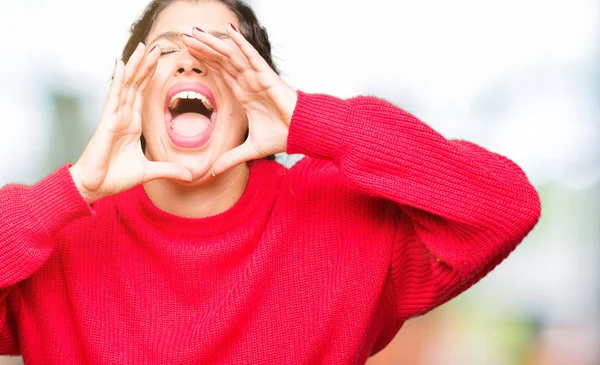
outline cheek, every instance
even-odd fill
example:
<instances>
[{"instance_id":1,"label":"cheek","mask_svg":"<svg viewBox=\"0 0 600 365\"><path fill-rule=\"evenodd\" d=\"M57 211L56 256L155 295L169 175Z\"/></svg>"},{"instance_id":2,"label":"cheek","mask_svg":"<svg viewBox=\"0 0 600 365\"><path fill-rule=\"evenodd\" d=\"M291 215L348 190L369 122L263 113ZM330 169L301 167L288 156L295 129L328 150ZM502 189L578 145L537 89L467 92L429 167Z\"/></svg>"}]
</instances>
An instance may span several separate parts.
<instances>
[{"instance_id":1,"label":"cheek","mask_svg":"<svg viewBox=\"0 0 600 365\"><path fill-rule=\"evenodd\" d=\"M248 122L246 113L239 103L233 102L231 110L229 114L229 118L231 125L229 127L239 132L245 132L248 127Z\"/></svg>"}]
</instances>

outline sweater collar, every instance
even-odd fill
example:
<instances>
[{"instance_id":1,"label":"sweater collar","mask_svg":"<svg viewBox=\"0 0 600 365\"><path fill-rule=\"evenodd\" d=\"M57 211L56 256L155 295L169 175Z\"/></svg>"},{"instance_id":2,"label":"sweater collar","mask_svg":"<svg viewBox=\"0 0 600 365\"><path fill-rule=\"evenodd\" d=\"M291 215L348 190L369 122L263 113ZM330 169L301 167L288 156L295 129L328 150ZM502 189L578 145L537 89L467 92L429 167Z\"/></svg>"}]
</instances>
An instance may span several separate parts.
<instances>
[{"instance_id":1,"label":"sweater collar","mask_svg":"<svg viewBox=\"0 0 600 365\"><path fill-rule=\"evenodd\" d=\"M134 187L128 194L124 194L121 206L131 213L165 234L177 236L184 238L196 238L219 235L230 231L245 223L250 222L257 213L267 210L271 210L276 198L279 183L284 171L284 167L273 161L258 160L249 162L249 174L248 183L242 196L235 205L225 212L213 216L202 218L187 218L174 215L161 210L151 202L141 185Z\"/></svg>"}]
</instances>

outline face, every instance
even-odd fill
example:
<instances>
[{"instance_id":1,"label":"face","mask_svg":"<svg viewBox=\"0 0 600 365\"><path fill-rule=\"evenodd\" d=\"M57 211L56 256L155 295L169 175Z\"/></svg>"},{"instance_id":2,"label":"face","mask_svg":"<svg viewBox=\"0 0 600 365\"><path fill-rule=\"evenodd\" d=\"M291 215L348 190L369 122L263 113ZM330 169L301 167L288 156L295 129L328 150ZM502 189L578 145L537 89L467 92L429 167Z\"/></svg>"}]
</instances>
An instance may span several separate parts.
<instances>
[{"instance_id":1,"label":"face","mask_svg":"<svg viewBox=\"0 0 600 365\"><path fill-rule=\"evenodd\" d=\"M191 56L182 40L182 33L191 34L193 26L208 32L213 31L225 33L228 22L239 28L238 19L226 6L218 2L195 2L179 1L170 5L160 14L147 38L147 46L150 50L156 43L161 48L162 54L154 76L144 96L143 123L143 133L146 140L146 155L150 160L174 162L188 168L193 174L195 183L200 183L210 177L212 164L225 152L234 148L242 143L247 127L247 120L245 112L221 77L205 65L202 61Z\"/></svg>"}]
</instances>

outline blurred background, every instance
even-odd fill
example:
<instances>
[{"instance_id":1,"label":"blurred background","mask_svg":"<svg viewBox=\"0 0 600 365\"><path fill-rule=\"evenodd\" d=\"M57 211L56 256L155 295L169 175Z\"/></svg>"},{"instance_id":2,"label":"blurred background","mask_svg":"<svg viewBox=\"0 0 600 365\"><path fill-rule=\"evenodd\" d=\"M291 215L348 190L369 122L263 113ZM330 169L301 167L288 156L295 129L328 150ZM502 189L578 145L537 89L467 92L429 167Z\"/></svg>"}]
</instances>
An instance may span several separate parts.
<instances>
[{"instance_id":1,"label":"blurred background","mask_svg":"<svg viewBox=\"0 0 600 365\"><path fill-rule=\"evenodd\" d=\"M296 1L256 0L250 1L270 33L276 58L285 78L294 88L346 97L362 94L380 96L411 112L449 138L467 139L509 157L522 166L542 196L543 213L539 224L507 261L465 294L425 316L409 321L386 349L369 360L369 365L399 364L458 365L600 365L600 167L600 2L596 0L453 0ZM95 128L108 88L113 66L128 36L129 25L141 14L147 0L106 0L102 1L58 0L0 1L0 122L5 131L0 137L0 186L14 182L32 184L68 161L75 162ZM0 364L20 363L19 358L0 358ZM291 165L296 159L283 157L279 160Z\"/></svg>"}]
</instances>

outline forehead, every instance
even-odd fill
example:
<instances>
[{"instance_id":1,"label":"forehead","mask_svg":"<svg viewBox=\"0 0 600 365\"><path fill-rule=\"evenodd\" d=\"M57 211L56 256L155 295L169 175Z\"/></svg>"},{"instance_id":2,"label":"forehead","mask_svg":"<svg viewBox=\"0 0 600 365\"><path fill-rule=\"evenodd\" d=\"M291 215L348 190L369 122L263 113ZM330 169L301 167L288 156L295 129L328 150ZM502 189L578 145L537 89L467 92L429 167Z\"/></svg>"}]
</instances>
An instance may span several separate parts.
<instances>
[{"instance_id":1,"label":"forehead","mask_svg":"<svg viewBox=\"0 0 600 365\"><path fill-rule=\"evenodd\" d=\"M176 1L163 10L157 19L151 32L148 37L149 40L155 35L167 31L172 31L190 33L193 27L198 27L204 30L215 30L225 32L228 23L238 24L237 17L223 4L216 1L202 1L198 2L180 1Z\"/></svg>"}]
</instances>

